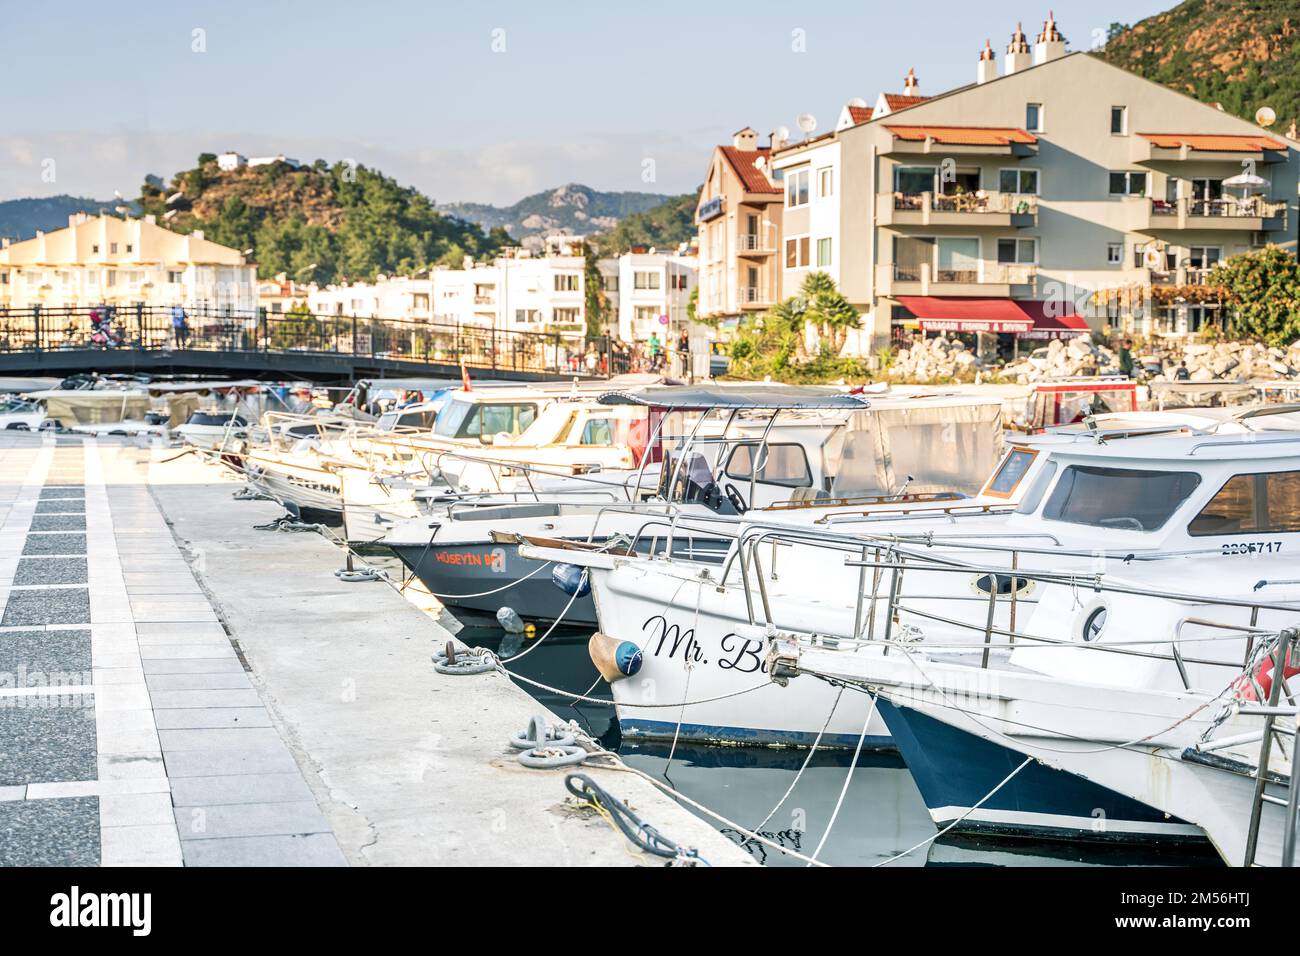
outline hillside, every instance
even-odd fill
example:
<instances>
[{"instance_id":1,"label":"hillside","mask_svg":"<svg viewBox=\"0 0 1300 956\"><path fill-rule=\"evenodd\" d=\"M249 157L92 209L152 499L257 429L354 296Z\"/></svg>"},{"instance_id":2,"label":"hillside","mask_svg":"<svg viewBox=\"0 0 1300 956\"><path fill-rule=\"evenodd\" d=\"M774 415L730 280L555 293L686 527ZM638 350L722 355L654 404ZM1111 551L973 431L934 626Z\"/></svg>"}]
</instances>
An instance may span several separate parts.
<instances>
[{"instance_id":1,"label":"hillside","mask_svg":"<svg viewBox=\"0 0 1300 956\"><path fill-rule=\"evenodd\" d=\"M51 231L68 226L68 216L74 213L84 211L95 214L102 210L112 211L121 201L115 200L102 201L66 195L58 195L53 197L13 199L0 202L0 235L18 240L32 238L37 231Z\"/></svg>"},{"instance_id":2,"label":"hillside","mask_svg":"<svg viewBox=\"0 0 1300 956\"><path fill-rule=\"evenodd\" d=\"M1129 27L1114 25L1102 56L1116 65L1210 103L1219 102L1225 110L1252 121L1257 108L1268 105L1278 114L1273 128L1283 134L1300 116L1300 0L1187 0L1167 12L1147 18Z\"/></svg>"},{"instance_id":3,"label":"hillside","mask_svg":"<svg viewBox=\"0 0 1300 956\"><path fill-rule=\"evenodd\" d=\"M623 218L659 206L671 197L660 194L633 192L601 192L579 184L569 184L555 189L530 195L507 207L473 203L453 203L438 206L439 211L476 223L485 229L502 228L526 246L539 247L544 236L554 234L589 235L614 229Z\"/></svg>"},{"instance_id":4,"label":"hillside","mask_svg":"<svg viewBox=\"0 0 1300 956\"><path fill-rule=\"evenodd\" d=\"M667 199L659 205L623 218L615 227L594 237L593 244L600 255L615 255L636 247L652 247L662 250L673 250L681 243L691 239L697 234L694 219L699 193L696 191Z\"/></svg>"},{"instance_id":5,"label":"hillside","mask_svg":"<svg viewBox=\"0 0 1300 956\"><path fill-rule=\"evenodd\" d=\"M510 241L501 229L486 233L479 226L439 212L427 196L365 166L328 165L322 160L298 169L279 163L222 172L212 154L201 154L195 168L175 174L169 185L146 180L138 202L142 212L155 214L160 224L181 232L203 229L207 238L251 254L264 278L283 271L299 281L325 283L346 280L368 280L380 273L411 273L436 264L458 265L465 255L489 255Z\"/></svg>"}]
</instances>

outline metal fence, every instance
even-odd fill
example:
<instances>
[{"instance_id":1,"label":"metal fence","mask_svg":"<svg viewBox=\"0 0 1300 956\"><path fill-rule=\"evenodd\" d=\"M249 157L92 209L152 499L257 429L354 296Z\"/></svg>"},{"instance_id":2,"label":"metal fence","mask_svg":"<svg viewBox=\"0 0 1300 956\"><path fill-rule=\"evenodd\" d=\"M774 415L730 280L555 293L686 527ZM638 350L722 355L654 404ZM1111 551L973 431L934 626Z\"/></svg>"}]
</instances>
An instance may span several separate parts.
<instances>
[{"instance_id":1,"label":"metal fence","mask_svg":"<svg viewBox=\"0 0 1300 956\"><path fill-rule=\"evenodd\" d=\"M323 314L187 310L183 324L175 324L169 307L131 305L125 306L0 308L0 354L70 350L133 350L157 352L183 350L254 353L309 353L449 364L521 372L584 373L583 338L561 333L493 329L489 327L404 320L373 319ZM602 356L608 346L599 342Z\"/></svg>"}]
</instances>

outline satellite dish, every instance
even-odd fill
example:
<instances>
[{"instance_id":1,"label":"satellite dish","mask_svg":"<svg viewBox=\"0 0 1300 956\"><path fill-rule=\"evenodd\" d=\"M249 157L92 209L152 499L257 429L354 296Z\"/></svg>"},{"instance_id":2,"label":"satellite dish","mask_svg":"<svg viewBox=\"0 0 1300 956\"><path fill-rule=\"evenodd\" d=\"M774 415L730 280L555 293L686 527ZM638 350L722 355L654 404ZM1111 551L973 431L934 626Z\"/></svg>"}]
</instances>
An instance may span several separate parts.
<instances>
[{"instance_id":1,"label":"satellite dish","mask_svg":"<svg viewBox=\"0 0 1300 956\"><path fill-rule=\"evenodd\" d=\"M797 118L796 122L802 132L806 134L811 134L817 127L817 121L814 115L810 113L801 113Z\"/></svg>"},{"instance_id":2,"label":"satellite dish","mask_svg":"<svg viewBox=\"0 0 1300 956\"><path fill-rule=\"evenodd\" d=\"M1276 120L1276 113L1271 107L1265 106L1257 110L1255 114L1255 120L1258 125L1264 127L1271 126Z\"/></svg>"},{"instance_id":3,"label":"satellite dish","mask_svg":"<svg viewBox=\"0 0 1300 956\"><path fill-rule=\"evenodd\" d=\"M848 105L855 108L866 108L868 105L864 99L860 97L854 97L848 101Z\"/></svg>"},{"instance_id":4,"label":"satellite dish","mask_svg":"<svg viewBox=\"0 0 1300 956\"><path fill-rule=\"evenodd\" d=\"M780 141L788 141L790 137L790 132L789 127L781 126L776 129L776 138Z\"/></svg>"}]
</instances>

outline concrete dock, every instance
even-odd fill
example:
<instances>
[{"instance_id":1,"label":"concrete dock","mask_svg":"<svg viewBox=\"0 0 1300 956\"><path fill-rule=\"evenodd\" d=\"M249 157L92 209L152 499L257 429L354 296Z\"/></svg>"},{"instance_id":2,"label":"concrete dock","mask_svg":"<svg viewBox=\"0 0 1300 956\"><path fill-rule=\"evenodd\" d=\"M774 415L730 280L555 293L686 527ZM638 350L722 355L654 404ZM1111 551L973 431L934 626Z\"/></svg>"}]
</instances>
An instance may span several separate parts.
<instances>
[{"instance_id":1,"label":"concrete dock","mask_svg":"<svg viewBox=\"0 0 1300 956\"><path fill-rule=\"evenodd\" d=\"M544 708L502 675L448 676L435 674L429 657L450 635L384 582L344 583L332 574L344 561L338 548L317 534L255 530L283 512L271 503L232 500L238 485L195 456L113 440L0 434L0 587L6 603L0 628L0 865L655 865L592 812L572 806L559 771L528 770L517 763L506 741ZM626 773L589 770L593 777L661 831L716 865L754 865L751 856L646 782Z\"/></svg>"}]
</instances>

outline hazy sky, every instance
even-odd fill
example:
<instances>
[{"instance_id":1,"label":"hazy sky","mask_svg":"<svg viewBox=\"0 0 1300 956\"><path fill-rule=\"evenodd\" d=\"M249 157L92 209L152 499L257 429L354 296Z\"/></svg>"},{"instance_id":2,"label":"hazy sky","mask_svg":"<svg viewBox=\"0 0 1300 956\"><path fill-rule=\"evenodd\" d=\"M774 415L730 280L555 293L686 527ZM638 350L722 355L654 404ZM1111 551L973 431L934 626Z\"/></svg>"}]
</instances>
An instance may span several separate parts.
<instances>
[{"instance_id":1,"label":"hazy sky","mask_svg":"<svg viewBox=\"0 0 1300 956\"><path fill-rule=\"evenodd\" d=\"M985 37L1001 52L1018 19L1033 39L1051 5L1072 49L1089 49L1112 21L1130 23L1173 5L1173 0L986 0L982 2L768 2L529 0L486 2L249 2L245 0L24 3L5 0L0 53L8 81L0 112L0 198L68 193L106 200L116 188L133 197L146 172L170 176L202 151L286 154L306 161L351 159L380 169L442 201L512 202L526 194L572 181L603 189L684 192L702 181L709 148L746 124L765 134L808 110L828 129L847 99L900 90L907 67L915 67L924 94L971 82Z\"/></svg>"}]
</instances>

